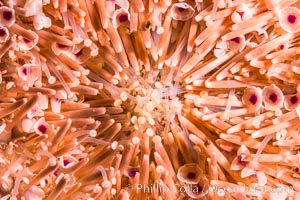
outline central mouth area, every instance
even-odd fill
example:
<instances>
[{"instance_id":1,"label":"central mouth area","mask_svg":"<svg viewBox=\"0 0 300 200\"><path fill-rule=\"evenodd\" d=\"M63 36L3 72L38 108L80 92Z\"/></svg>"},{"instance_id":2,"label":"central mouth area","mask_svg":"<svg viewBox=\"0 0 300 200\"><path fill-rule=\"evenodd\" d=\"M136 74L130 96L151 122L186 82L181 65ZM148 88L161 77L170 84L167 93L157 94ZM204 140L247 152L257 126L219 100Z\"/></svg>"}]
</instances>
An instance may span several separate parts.
<instances>
[{"instance_id":1,"label":"central mouth area","mask_svg":"<svg viewBox=\"0 0 300 200\"><path fill-rule=\"evenodd\" d=\"M170 123L176 121L176 115L181 114L183 105L179 95L185 91L179 84L179 79L178 75L172 67L168 69L159 69L148 72L142 73L139 75L136 73L127 71L128 79L126 80L120 80L120 84L123 90L120 94L120 98L115 100L115 106L121 106L123 110L127 113L130 118L130 122L133 126L135 130L145 130L149 135L153 135L155 131L162 132L160 131L168 132Z\"/></svg>"}]
</instances>

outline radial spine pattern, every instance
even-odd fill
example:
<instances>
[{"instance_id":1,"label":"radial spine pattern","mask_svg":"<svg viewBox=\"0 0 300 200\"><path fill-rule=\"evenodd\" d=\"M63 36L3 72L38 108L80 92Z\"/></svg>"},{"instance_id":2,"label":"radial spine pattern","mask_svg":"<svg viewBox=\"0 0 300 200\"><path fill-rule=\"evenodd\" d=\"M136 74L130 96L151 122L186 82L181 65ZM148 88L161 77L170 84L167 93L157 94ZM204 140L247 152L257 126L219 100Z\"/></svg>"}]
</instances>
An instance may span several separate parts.
<instances>
[{"instance_id":1,"label":"radial spine pattern","mask_svg":"<svg viewBox=\"0 0 300 200\"><path fill-rule=\"evenodd\" d=\"M300 64L299 59L300 3L296 0L212 0L43 0L2 0L0 5L0 200L50 200L159 199L245 199L300 200L299 150L300 144L299 126L300 119Z\"/></svg>"}]
</instances>

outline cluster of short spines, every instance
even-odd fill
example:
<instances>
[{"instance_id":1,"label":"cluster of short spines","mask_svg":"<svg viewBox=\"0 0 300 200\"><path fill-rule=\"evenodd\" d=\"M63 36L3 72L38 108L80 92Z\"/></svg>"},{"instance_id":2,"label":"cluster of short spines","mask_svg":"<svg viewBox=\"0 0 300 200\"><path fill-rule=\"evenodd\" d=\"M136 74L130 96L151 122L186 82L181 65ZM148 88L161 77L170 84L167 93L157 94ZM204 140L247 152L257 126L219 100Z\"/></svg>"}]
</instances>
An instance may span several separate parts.
<instances>
[{"instance_id":1,"label":"cluster of short spines","mask_svg":"<svg viewBox=\"0 0 300 200\"><path fill-rule=\"evenodd\" d=\"M122 0L118 1L102 0L93 1L73 0L31 1L0 1L0 54L1 108L0 193L4 199L104 199L110 198L129 199L138 198L173 199L183 197L215 199L223 195L207 189L208 185L238 187L238 183L264 185L270 189L281 185L294 187L292 191L279 194L262 192L257 195L248 192L226 193L226 198L297 198L299 194L299 134L297 126L300 114L299 105L298 55L299 19L298 3L289 0L277 1L267 0L263 2L218 0L212 2L192 1L173 2L168 0L162 1ZM177 184L186 191L172 190L165 194L161 192L143 192L136 189L143 184L150 186L156 183L172 189ZM189 190L189 186L196 188L196 192Z\"/></svg>"}]
</instances>

